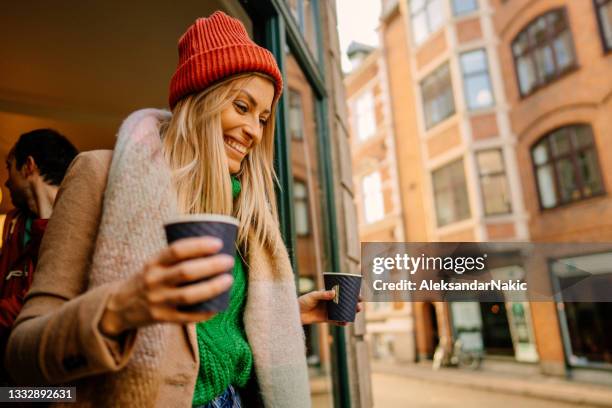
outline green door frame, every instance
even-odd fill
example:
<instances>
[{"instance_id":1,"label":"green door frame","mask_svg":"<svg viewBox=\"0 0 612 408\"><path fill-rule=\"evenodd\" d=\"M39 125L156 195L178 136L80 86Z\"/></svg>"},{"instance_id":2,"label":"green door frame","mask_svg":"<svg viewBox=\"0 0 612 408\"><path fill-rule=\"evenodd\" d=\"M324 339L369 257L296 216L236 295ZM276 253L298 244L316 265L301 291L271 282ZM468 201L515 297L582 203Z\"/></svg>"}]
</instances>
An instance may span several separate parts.
<instances>
[{"instance_id":1,"label":"green door frame","mask_svg":"<svg viewBox=\"0 0 612 408\"><path fill-rule=\"evenodd\" d=\"M239 0L253 21L255 41L265 46L275 55L281 71L285 79L285 51L289 48L307 78L316 97L316 102L318 159L321 164L321 183L324 195L321 211L329 216L323 224L324 238L324 249L330 262L330 270L341 271L341 263L336 216L334 182L329 125L327 111L328 97L325 86L323 44L321 30L317 30L318 54L316 60L312 55L287 5L284 0L257 0L257 5L251 0ZM275 168L280 184L277 194L281 231L295 272L297 267L295 252L296 239L293 208L293 182L290 156L291 148L291 138L285 136L288 122L288 100L282 97L278 107L275 135ZM333 340L332 349L332 371L334 404L335 408L351 408L345 329L339 326L331 326ZM319 17L319 0L313 0L313 12ZM299 274L296 272L296 287Z\"/></svg>"}]
</instances>

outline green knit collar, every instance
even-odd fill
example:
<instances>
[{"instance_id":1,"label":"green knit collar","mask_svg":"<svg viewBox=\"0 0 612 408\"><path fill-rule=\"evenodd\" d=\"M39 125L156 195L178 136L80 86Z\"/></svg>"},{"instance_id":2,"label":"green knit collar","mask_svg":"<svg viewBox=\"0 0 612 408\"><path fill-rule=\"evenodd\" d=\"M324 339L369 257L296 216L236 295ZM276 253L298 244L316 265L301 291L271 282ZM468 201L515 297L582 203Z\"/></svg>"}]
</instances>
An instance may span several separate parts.
<instances>
[{"instance_id":1,"label":"green knit collar","mask_svg":"<svg viewBox=\"0 0 612 408\"><path fill-rule=\"evenodd\" d=\"M235 176L231 176L232 188L232 195L234 199L236 198L241 191L241 186L240 182Z\"/></svg>"}]
</instances>

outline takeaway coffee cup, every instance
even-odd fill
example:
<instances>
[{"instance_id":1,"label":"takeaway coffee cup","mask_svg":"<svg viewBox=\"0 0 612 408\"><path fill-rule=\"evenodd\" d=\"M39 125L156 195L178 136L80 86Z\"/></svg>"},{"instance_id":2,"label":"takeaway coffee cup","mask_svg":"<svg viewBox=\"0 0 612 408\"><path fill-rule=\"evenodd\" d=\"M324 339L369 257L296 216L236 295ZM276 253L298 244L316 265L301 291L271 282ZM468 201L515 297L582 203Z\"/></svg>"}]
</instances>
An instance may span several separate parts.
<instances>
[{"instance_id":1,"label":"takeaway coffee cup","mask_svg":"<svg viewBox=\"0 0 612 408\"><path fill-rule=\"evenodd\" d=\"M195 214L178 217L164 224L168 244L181 239L193 237L213 236L222 240L223 244L222 248L219 253L227 254L234 258L235 254L235 243L239 224L236 218L229 216L214 214ZM229 304L229 299L230 289L216 297L197 304L186 306L181 306L179 310L188 311L196 311L200 312L205 311L216 312L226 310ZM225 272L231 274L231 269Z\"/></svg>"},{"instance_id":2,"label":"takeaway coffee cup","mask_svg":"<svg viewBox=\"0 0 612 408\"><path fill-rule=\"evenodd\" d=\"M354 322L361 284L361 275L331 272L323 273L325 288L327 290L335 289L335 298L327 302L327 311L329 320L341 322Z\"/></svg>"}]
</instances>

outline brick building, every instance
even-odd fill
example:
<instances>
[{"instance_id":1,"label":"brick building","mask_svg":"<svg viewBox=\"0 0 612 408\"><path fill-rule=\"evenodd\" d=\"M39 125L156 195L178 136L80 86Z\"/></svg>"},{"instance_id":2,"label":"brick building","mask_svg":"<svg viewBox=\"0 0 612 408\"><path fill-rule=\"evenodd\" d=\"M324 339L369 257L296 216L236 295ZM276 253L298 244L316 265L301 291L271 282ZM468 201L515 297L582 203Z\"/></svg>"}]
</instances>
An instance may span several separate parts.
<instances>
[{"instance_id":1,"label":"brick building","mask_svg":"<svg viewBox=\"0 0 612 408\"><path fill-rule=\"evenodd\" d=\"M404 241L602 242L611 240L610 170L612 159L610 122L612 86L612 1L514 0L383 0L379 27L380 49L372 53L387 70L378 77L386 78L394 143L386 145L395 150L399 199L387 201L400 203ZM477 322L478 336L472 336L488 357L536 364L543 373L588 378L610 382L612 338L601 329L610 325L608 303L569 303L560 298L555 302L444 303L414 303L412 308L417 358L430 358L440 339L460 338L466 325ZM612 265L609 252L584 257L574 253L573 261L586 265L593 261ZM355 80L366 68L352 72L345 82L350 94L358 95L367 86ZM357 175L365 153L358 148L353 155ZM612 277L612 268L596 272L606 279ZM562 278L551 268L551 286ZM526 265L511 265L522 275ZM368 236L370 229L362 230L362 240Z\"/></svg>"},{"instance_id":2,"label":"brick building","mask_svg":"<svg viewBox=\"0 0 612 408\"><path fill-rule=\"evenodd\" d=\"M608 195L612 188L612 150L608 147L612 141L612 123L609 118L612 110L612 1L500 1L493 2L495 31L499 39L499 56L509 108L510 125L516 138L516 151L528 218L530 237L533 242L609 242L612 238L612 198ZM554 374L565 374L579 377L593 368L612 369L612 337L602 329L610 324L611 309L608 303L565 302L561 297L557 303L531 303L541 369ZM598 259L611 266L612 253L600 253L588 255L577 254L574 260L578 265ZM553 281L561 279L554 269L551 273ZM598 272L607 277L612 269Z\"/></svg>"},{"instance_id":3,"label":"brick building","mask_svg":"<svg viewBox=\"0 0 612 408\"><path fill-rule=\"evenodd\" d=\"M395 142L388 86L386 60L379 50L359 43L352 43L347 52L354 68L345 78L351 137L350 142L353 166L353 183L355 187L355 202L358 216L360 241L365 242L381 241L385 242L404 241L404 229L400 189L397 171L397 162L400 158L396 156ZM395 358L404 361L414 360L414 334L411 329L414 325L412 317L412 304L400 302L390 303L367 303L367 330L370 341L371 353L376 357L383 358L393 354Z\"/></svg>"}]
</instances>

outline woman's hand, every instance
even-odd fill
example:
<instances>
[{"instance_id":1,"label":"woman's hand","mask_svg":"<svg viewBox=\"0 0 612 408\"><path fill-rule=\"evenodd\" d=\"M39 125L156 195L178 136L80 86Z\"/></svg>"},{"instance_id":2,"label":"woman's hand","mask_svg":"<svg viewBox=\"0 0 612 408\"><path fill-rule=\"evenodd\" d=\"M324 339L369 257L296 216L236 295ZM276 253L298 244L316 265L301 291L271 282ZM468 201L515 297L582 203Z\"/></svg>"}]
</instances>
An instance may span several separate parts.
<instances>
[{"instance_id":1,"label":"woman's hand","mask_svg":"<svg viewBox=\"0 0 612 408\"><path fill-rule=\"evenodd\" d=\"M184 312L177 309L178 305L191 305L211 299L231 288L233 280L231 274L222 273L233 267L234 259L230 256L223 254L214 255L222 248L222 241L213 237L189 238L176 241L160 252L144 266L140 273L126 280L109 299L99 325L101 331L107 336L116 336L128 330L160 322L185 323L204 321L213 317L216 312Z\"/></svg>"},{"instance_id":2,"label":"woman's hand","mask_svg":"<svg viewBox=\"0 0 612 408\"><path fill-rule=\"evenodd\" d=\"M322 290L310 292L299 297L298 300L299 304L301 321L302 325L317 323L328 322L341 326L345 326L349 323L343 322L337 322L328 320L327 316L326 301L332 300L335 295L335 291L333 290ZM362 310L362 297L359 295L359 302L356 308L357 313Z\"/></svg>"}]
</instances>

